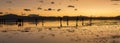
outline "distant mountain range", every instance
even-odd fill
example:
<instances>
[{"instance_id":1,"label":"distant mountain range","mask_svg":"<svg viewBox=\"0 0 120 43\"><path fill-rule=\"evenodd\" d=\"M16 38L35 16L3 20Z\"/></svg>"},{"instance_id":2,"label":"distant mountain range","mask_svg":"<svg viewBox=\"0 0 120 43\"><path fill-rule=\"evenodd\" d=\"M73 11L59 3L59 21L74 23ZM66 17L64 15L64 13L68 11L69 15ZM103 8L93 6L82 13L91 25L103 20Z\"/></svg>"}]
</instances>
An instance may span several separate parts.
<instances>
[{"instance_id":1,"label":"distant mountain range","mask_svg":"<svg viewBox=\"0 0 120 43\"><path fill-rule=\"evenodd\" d=\"M45 17L47 16L41 16L33 14L31 14L27 16L19 16L15 14L7 14L0 16L0 20L13 20L14 21L20 19L26 21L40 20L61 20L59 19L65 20L69 19L70 20L87 20L91 19L96 20L120 20L120 16L112 17L94 17L80 16L69 16L57 17L51 16Z\"/></svg>"}]
</instances>

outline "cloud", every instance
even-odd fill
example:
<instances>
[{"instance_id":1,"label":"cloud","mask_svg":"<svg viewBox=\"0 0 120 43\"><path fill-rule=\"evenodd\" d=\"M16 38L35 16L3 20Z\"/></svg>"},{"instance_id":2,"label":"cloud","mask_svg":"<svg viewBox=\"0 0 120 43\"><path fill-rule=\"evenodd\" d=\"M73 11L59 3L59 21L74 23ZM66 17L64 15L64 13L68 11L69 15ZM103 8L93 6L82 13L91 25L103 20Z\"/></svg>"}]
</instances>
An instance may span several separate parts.
<instances>
[{"instance_id":1,"label":"cloud","mask_svg":"<svg viewBox=\"0 0 120 43\"><path fill-rule=\"evenodd\" d=\"M67 6L73 8L76 6L70 5Z\"/></svg>"},{"instance_id":2,"label":"cloud","mask_svg":"<svg viewBox=\"0 0 120 43\"><path fill-rule=\"evenodd\" d=\"M120 0L110 0L113 1L120 1Z\"/></svg>"},{"instance_id":3,"label":"cloud","mask_svg":"<svg viewBox=\"0 0 120 43\"><path fill-rule=\"evenodd\" d=\"M0 14L3 14L3 12L0 12Z\"/></svg>"},{"instance_id":4,"label":"cloud","mask_svg":"<svg viewBox=\"0 0 120 43\"><path fill-rule=\"evenodd\" d=\"M51 4L55 4L55 2L51 2Z\"/></svg>"},{"instance_id":5,"label":"cloud","mask_svg":"<svg viewBox=\"0 0 120 43\"><path fill-rule=\"evenodd\" d=\"M24 11L31 11L31 9L24 9Z\"/></svg>"},{"instance_id":6,"label":"cloud","mask_svg":"<svg viewBox=\"0 0 120 43\"><path fill-rule=\"evenodd\" d=\"M6 3L12 3L12 1L6 1Z\"/></svg>"},{"instance_id":7,"label":"cloud","mask_svg":"<svg viewBox=\"0 0 120 43\"><path fill-rule=\"evenodd\" d=\"M57 11L61 11L61 9L57 9Z\"/></svg>"},{"instance_id":8,"label":"cloud","mask_svg":"<svg viewBox=\"0 0 120 43\"><path fill-rule=\"evenodd\" d=\"M41 10L43 9L39 7L36 9Z\"/></svg>"}]
</instances>

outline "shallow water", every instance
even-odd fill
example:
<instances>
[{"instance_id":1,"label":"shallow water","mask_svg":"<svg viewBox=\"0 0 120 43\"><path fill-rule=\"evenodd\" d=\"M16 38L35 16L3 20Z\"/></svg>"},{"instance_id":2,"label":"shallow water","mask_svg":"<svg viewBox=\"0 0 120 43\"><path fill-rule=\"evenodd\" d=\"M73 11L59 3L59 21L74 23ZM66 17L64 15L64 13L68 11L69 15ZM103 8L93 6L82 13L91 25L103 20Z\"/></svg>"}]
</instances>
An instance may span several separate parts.
<instances>
[{"instance_id":1,"label":"shallow water","mask_svg":"<svg viewBox=\"0 0 120 43\"><path fill-rule=\"evenodd\" d=\"M23 26L19 26L20 23L16 24L16 22L5 22L3 25L1 22L0 27L0 28L5 27L12 27L10 28L15 27L13 28L18 27L59 27L60 25L65 26L77 26L75 25L78 24L78 26L82 26L82 24L83 22L83 26L84 25L90 24L90 22L89 20L82 21L84 22L81 21L79 21L76 23L76 21L74 20L69 20L67 25L67 21L62 21L61 24L59 20L57 21L58 20L54 21L47 21L47 20L43 22L25 22L21 23L22 25ZM118 20L94 20L91 22L93 26L94 25L113 25L120 24L120 21Z\"/></svg>"},{"instance_id":2,"label":"shallow water","mask_svg":"<svg viewBox=\"0 0 120 43\"><path fill-rule=\"evenodd\" d=\"M44 25L43 27L42 22L39 22L37 25L33 22L25 22L24 21L23 26L19 26L13 22L14 23L2 24L0 26L0 43L120 43L120 28L119 21L111 20L113 21L109 20L96 20L92 21L93 25L92 26L88 26L85 24L89 24L89 21L84 21L84 24L86 25L82 26L81 23L83 22L79 21L78 24L80 26L76 27L76 21L69 21L69 25L67 27L66 21L62 21L62 23L63 27L58 27L60 26L60 22L58 21L44 21Z\"/></svg>"}]
</instances>

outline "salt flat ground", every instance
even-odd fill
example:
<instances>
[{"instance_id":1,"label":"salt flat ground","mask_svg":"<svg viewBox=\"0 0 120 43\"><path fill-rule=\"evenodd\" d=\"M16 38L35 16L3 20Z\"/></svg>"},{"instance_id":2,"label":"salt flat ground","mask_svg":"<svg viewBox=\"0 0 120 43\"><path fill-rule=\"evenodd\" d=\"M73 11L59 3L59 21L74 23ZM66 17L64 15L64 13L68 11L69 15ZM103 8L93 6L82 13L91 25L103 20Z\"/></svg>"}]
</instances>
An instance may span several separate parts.
<instances>
[{"instance_id":1,"label":"salt flat ground","mask_svg":"<svg viewBox=\"0 0 120 43\"><path fill-rule=\"evenodd\" d=\"M45 27L40 28L36 27L36 28L29 27L25 28L21 28L20 30L13 30L7 29L9 30L1 29L0 30L0 43L120 43L120 25L106 25L98 26L92 25L94 26L89 26L73 27L64 27L58 28L60 27L56 28L58 27L53 28L49 28Z\"/></svg>"}]
</instances>

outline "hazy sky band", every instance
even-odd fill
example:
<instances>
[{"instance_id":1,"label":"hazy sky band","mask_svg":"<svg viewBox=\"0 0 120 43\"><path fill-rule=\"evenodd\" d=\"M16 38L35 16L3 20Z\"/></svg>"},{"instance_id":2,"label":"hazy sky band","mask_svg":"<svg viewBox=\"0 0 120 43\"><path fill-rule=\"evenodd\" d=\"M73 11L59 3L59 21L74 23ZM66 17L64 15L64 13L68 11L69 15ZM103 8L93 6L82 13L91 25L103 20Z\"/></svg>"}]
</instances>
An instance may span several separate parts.
<instances>
[{"instance_id":1,"label":"hazy sky band","mask_svg":"<svg viewBox=\"0 0 120 43\"><path fill-rule=\"evenodd\" d=\"M1 5L0 10L2 12L6 12L15 13L21 15L21 12L23 15L23 13L27 15L31 13L38 14L44 16L73 16L84 15L91 16L89 15L100 16L116 16L120 14L120 8L119 1L104 0L0 0L0 7ZM32 11L24 11L24 9L29 9ZM75 7L68 7L69 5L73 6ZM42 9L37 9L40 8ZM52 9L49 9L50 8Z\"/></svg>"}]
</instances>

